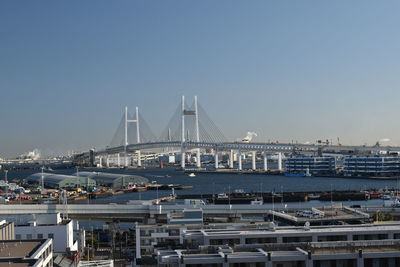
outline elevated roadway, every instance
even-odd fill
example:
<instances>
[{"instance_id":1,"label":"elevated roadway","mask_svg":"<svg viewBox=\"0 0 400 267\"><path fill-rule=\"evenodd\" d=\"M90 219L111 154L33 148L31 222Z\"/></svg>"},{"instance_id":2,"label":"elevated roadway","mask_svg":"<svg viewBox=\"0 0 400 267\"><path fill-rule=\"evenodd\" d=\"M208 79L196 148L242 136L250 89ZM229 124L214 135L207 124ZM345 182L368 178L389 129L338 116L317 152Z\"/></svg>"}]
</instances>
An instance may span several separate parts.
<instances>
[{"instance_id":1,"label":"elevated roadway","mask_svg":"<svg viewBox=\"0 0 400 267\"><path fill-rule=\"evenodd\" d=\"M70 218L82 221L104 221L113 222L117 221L130 222L156 223L160 222L163 223L167 222L167 215L180 214L186 209L201 208L205 219L228 220L234 221L243 217L258 217L271 218L272 216L279 217L283 220L288 220L295 224L303 222L288 214L280 213L273 211L266 205L179 205L152 205L145 201L138 205L139 202L132 204L85 204L57 205L0 205L0 217L7 219L7 215L28 214L58 213L66 214ZM342 220L362 220L370 218L364 213L344 207L344 210L350 210L349 214L342 218ZM321 218L320 221L327 220L335 220L331 217L329 218ZM376 210L372 209L373 213Z\"/></svg>"},{"instance_id":2,"label":"elevated roadway","mask_svg":"<svg viewBox=\"0 0 400 267\"><path fill-rule=\"evenodd\" d=\"M273 153L286 152L317 152L315 151L338 153L349 154L354 154L362 152L377 152L381 151L392 152L396 152L400 151L400 147L396 146L362 146L340 145L300 144L278 143L254 143L232 142L221 142L217 143L207 142L192 142L170 141L168 142L155 142L132 144L126 146L126 151L124 146L113 147L95 151L95 154L99 156L126 152L131 153L141 150L145 150L169 148L177 148L186 150L197 149L211 149L219 151L228 151L232 150L245 151L253 151ZM89 157L89 151L75 156L78 158L85 158Z\"/></svg>"}]
</instances>

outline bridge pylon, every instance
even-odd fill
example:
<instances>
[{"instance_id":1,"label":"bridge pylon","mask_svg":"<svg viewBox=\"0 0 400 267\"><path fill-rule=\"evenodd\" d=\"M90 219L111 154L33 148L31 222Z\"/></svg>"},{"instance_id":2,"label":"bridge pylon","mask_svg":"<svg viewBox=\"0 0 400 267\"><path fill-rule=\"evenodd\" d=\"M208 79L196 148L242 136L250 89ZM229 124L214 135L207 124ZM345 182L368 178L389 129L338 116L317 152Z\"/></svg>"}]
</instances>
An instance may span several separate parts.
<instances>
[{"instance_id":1,"label":"bridge pylon","mask_svg":"<svg viewBox=\"0 0 400 267\"><path fill-rule=\"evenodd\" d=\"M140 132L139 113L139 109L136 105L135 111L136 109L135 115L135 119L129 119L128 116L128 108L129 107L125 106L125 113L124 142L124 150L125 158L124 162L126 167L128 166L127 151L127 146L129 145L128 138L128 123L135 123L136 125L136 140L139 145L140 141ZM137 156L138 158L137 163L138 167L141 167L141 154L139 149L137 152Z\"/></svg>"},{"instance_id":2,"label":"bridge pylon","mask_svg":"<svg viewBox=\"0 0 400 267\"><path fill-rule=\"evenodd\" d=\"M186 135L185 122L185 116L194 116L195 118L195 141L200 142L199 118L197 96L194 96L194 109L185 108L185 97L186 96L182 95L181 110L181 140L182 144L181 149L181 166L184 170L185 164L186 156L184 144L186 142L185 133ZM201 167L200 148L196 148L196 165L199 169Z\"/></svg>"}]
</instances>

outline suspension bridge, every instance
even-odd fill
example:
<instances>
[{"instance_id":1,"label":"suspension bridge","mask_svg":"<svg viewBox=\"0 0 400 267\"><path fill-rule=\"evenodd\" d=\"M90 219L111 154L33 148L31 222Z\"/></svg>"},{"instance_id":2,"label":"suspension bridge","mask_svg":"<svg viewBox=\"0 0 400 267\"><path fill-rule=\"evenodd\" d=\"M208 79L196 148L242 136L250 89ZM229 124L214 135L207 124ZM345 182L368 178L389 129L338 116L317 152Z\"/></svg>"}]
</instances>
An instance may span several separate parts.
<instances>
[{"instance_id":1,"label":"suspension bridge","mask_svg":"<svg viewBox=\"0 0 400 267\"><path fill-rule=\"evenodd\" d=\"M197 168L201 168L201 155L205 153L214 155L215 169L219 168L219 157L222 153L227 156L227 168L234 168L234 162L239 170L243 169L242 161L244 153L251 153L251 168L256 171L256 154L261 155L263 159L263 170L268 172L268 164L267 157L272 154L276 156L277 162L277 170L282 170L282 154L305 152L322 154L323 152L349 154L400 151L400 147L388 146L361 146L335 145L327 143L319 144L303 144L239 141L229 142L225 136L200 105L196 96L192 104L188 106L183 95L181 102L159 137L154 134L137 107L134 114L130 115L127 106L109 146L104 149L95 150L75 155L74 161L78 164L84 165L97 163L101 167L109 167L114 164L119 167L142 166L142 161L147 158L140 153L145 150L147 155L152 152L157 155L179 154L181 168L185 169L190 157L194 156L194 161Z\"/></svg>"}]
</instances>

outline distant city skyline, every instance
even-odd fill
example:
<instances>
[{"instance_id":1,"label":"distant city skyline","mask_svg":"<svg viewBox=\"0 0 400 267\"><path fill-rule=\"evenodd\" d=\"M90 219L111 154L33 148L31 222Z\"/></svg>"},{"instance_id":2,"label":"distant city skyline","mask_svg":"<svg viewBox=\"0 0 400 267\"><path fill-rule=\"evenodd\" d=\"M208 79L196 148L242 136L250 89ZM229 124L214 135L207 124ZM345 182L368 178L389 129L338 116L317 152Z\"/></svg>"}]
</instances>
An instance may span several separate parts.
<instances>
[{"instance_id":1,"label":"distant city skyline","mask_svg":"<svg viewBox=\"0 0 400 267\"><path fill-rule=\"evenodd\" d=\"M201 104L229 140L243 138L249 130L258 133L254 141L313 142L326 139L352 145L374 144L381 139L391 139L386 145L400 145L399 99L400 39L398 32L400 2L396 1L250 1L94 1L0 1L0 157L13 157L36 148L45 154L60 154L69 151L85 151L92 147L104 147L110 144L126 105L132 110L137 106L155 134L159 135L180 103L181 95L185 95L189 103L196 94Z\"/></svg>"}]
</instances>

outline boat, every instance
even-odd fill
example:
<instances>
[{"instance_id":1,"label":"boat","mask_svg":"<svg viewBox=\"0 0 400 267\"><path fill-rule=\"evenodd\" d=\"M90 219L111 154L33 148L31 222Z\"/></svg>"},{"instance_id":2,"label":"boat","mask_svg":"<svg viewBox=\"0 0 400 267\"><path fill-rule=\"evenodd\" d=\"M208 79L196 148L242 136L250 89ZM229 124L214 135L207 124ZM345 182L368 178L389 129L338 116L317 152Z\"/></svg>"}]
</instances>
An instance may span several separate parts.
<instances>
[{"instance_id":1,"label":"boat","mask_svg":"<svg viewBox=\"0 0 400 267\"><path fill-rule=\"evenodd\" d=\"M316 200L320 198L320 195L318 194L309 194L308 193L307 198L311 200Z\"/></svg>"},{"instance_id":2,"label":"boat","mask_svg":"<svg viewBox=\"0 0 400 267\"><path fill-rule=\"evenodd\" d=\"M147 191L147 187L143 186L138 186L134 185L132 188L132 192L142 192Z\"/></svg>"},{"instance_id":3,"label":"boat","mask_svg":"<svg viewBox=\"0 0 400 267\"><path fill-rule=\"evenodd\" d=\"M252 204L252 203L256 204L260 204L262 202L257 202L261 199L259 199L255 196L251 194L245 193L234 193L230 195L226 193L221 193L216 196L216 198L212 198L208 199L209 204L210 203L219 204Z\"/></svg>"},{"instance_id":4,"label":"boat","mask_svg":"<svg viewBox=\"0 0 400 267\"><path fill-rule=\"evenodd\" d=\"M392 196L388 195L384 195L380 197L380 199L385 200L391 200L392 198Z\"/></svg>"},{"instance_id":5,"label":"boat","mask_svg":"<svg viewBox=\"0 0 400 267\"><path fill-rule=\"evenodd\" d=\"M191 177L195 177L196 176L195 173L191 173L187 176Z\"/></svg>"},{"instance_id":6,"label":"boat","mask_svg":"<svg viewBox=\"0 0 400 267\"><path fill-rule=\"evenodd\" d=\"M305 173L285 173L284 176L287 177L311 177L312 175L310 173L308 168L307 168Z\"/></svg>"},{"instance_id":7,"label":"boat","mask_svg":"<svg viewBox=\"0 0 400 267\"><path fill-rule=\"evenodd\" d=\"M287 177L309 177L312 175L308 175L304 173L305 174L300 173L296 174L298 173L285 173L284 176Z\"/></svg>"}]
</instances>

